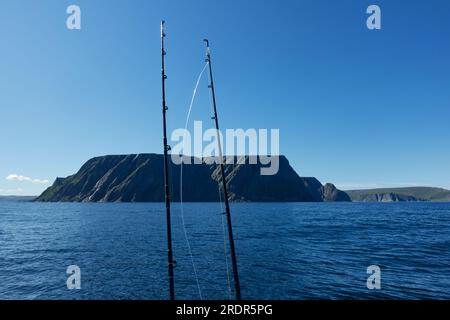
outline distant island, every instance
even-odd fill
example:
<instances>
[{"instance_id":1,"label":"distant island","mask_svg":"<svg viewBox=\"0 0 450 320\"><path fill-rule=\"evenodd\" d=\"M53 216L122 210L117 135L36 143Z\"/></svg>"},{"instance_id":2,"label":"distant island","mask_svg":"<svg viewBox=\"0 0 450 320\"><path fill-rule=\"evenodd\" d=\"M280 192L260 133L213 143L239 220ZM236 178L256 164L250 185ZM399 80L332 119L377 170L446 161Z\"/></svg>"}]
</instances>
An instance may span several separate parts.
<instances>
[{"instance_id":1,"label":"distant island","mask_svg":"<svg viewBox=\"0 0 450 320\"><path fill-rule=\"evenodd\" d=\"M65 178L57 178L52 186L43 192L35 201L43 202L164 202L163 179L163 156L158 154L134 154L132 155L113 155L94 158L86 162L76 174ZM279 172L274 176L264 176L260 175L261 164L254 165L241 161L226 165L227 185L229 192L230 200L236 202L317 202L340 201L347 202L351 201L350 197L344 192L337 189L334 185L329 183L322 185L316 178L299 176L290 165L286 157L280 155ZM220 178L218 165L203 164L183 164L183 201L190 202L213 202L220 201L218 189L218 182ZM173 164L170 160L170 170L172 201L180 202L180 172L181 166Z\"/></svg>"},{"instance_id":2,"label":"distant island","mask_svg":"<svg viewBox=\"0 0 450 320\"><path fill-rule=\"evenodd\" d=\"M345 191L350 197L352 201L359 202L392 202L415 201L450 202L450 191L442 188L424 187L407 187L405 188L384 188L364 190L355 190Z\"/></svg>"},{"instance_id":3,"label":"distant island","mask_svg":"<svg viewBox=\"0 0 450 320\"><path fill-rule=\"evenodd\" d=\"M35 200L38 197L34 196L1 196L0 194L0 201L12 201L27 202Z\"/></svg>"}]
</instances>

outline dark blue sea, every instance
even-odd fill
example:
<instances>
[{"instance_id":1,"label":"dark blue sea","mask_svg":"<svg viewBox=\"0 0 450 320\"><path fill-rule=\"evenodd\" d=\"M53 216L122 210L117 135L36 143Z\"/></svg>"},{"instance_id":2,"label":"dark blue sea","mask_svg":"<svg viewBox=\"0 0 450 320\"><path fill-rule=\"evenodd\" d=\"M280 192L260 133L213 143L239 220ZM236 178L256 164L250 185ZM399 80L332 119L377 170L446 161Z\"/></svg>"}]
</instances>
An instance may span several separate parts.
<instances>
[{"instance_id":1,"label":"dark blue sea","mask_svg":"<svg viewBox=\"0 0 450 320\"><path fill-rule=\"evenodd\" d=\"M232 204L232 211L243 299L450 299L450 203L326 203L252 204ZM0 201L0 299L167 299L165 213L163 204L54 204ZM225 256L221 209L220 204L184 204L186 230L198 276L203 299L227 299L230 295ZM176 296L180 299L199 299L199 293L181 221L179 204L173 204L174 255L177 262L175 270ZM370 264L381 267L381 290L367 290L367 268ZM68 290L66 269L69 265L78 265L81 270L81 290Z\"/></svg>"}]
</instances>

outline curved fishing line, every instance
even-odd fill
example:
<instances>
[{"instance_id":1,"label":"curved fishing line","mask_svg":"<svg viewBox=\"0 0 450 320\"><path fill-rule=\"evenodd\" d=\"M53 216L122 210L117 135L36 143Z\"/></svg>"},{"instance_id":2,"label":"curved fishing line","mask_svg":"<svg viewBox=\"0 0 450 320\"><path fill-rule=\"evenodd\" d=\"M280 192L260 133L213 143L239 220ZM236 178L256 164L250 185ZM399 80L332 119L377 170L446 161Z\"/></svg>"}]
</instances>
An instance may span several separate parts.
<instances>
[{"instance_id":1,"label":"curved fishing line","mask_svg":"<svg viewBox=\"0 0 450 320\"><path fill-rule=\"evenodd\" d=\"M228 296L230 300L232 296L231 279L228 260L227 249L227 239L225 223L225 218L224 214L225 210L224 205L222 199L222 192L219 183L218 186L218 191L221 210L220 214L221 216L223 243L225 265L227 278ZM213 100L211 90L208 90L209 96L209 100L211 112L211 118L215 120L215 114L213 106ZM208 72L208 78L210 84L211 82L211 76ZM220 146L219 141L217 141L219 148ZM222 152L220 151L220 156L222 156ZM209 65L209 62L206 63ZM219 135L218 138L219 139Z\"/></svg>"},{"instance_id":2,"label":"curved fishing line","mask_svg":"<svg viewBox=\"0 0 450 320\"><path fill-rule=\"evenodd\" d=\"M181 160L180 177L180 210L183 229L184 234L188 249L188 251L191 261L194 273L196 280L198 291L200 299L203 300L202 295L198 274L194 259L190 242L188 236L185 221L183 199L183 174L184 155L180 155L183 157ZM193 105L197 92L198 87L203 74L208 64L206 63L199 75L195 86L189 107L185 125L185 129L183 135L183 140L185 142L187 129L190 118Z\"/></svg>"}]
</instances>

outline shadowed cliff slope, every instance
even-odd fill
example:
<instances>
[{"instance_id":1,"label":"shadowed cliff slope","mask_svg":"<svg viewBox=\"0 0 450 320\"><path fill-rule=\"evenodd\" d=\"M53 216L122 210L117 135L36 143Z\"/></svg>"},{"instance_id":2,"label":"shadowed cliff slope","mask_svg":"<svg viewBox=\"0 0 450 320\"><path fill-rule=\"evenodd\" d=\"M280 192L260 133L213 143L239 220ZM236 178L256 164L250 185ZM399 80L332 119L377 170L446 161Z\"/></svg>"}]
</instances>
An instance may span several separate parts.
<instances>
[{"instance_id":1,"label":"shadowed cliff slope","mask_svg":"<svg viewBox=\"0 0 450 320\"><path fill-rule=\"evenodd\" d=\"M97 157L86 162L76 174L65 178L57 178L52 186L43 192L36 200L44 202L160 202L164 201L163 182L163 156L155 154L140 154L136 155L117 155ZM272 202L311 202L334 201L351 201L345 192L337 190L331 183L324 186L315 178L302 178L297 175L285 157L281 155L278 174L271 176L264 176L260 175L261 164L252 165L248 163L248 157L241 157L234 164L226 164L227 184L231 201ZM221 178L218 165L204 163L199 165L187 164L183 165L183 201L190 202L210 202L219 201L218 182ZM181 166L169 162L171 185L172 201L180 202L180 174Z\"/></svg>"}]
</instances>

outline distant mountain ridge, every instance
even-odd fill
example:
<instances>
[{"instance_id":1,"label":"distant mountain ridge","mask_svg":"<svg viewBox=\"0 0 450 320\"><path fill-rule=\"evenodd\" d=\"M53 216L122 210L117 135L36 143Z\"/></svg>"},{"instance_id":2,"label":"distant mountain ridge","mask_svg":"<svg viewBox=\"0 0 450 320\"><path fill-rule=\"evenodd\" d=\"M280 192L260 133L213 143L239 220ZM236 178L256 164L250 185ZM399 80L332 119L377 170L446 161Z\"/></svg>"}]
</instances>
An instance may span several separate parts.
<instances>
[{"instance_id":1,"label":"distant mountain ridge","mask_svg":"<svg viewBox=\"0 0 450 320\"><path fill-rule=\"evenodd\" d=\"M353 190L345 191L353 201L360 202L392 202L415 201L423 201L446 202L450 201L450 191L442 188L424 187L406 187L404 188L385 188L362 190Z\"/></svg>"},{"instance_id":2,"label":"distant mountain ridge","mask_svg":"<svg viewBox=\"0 0 450 320\"><path fill-rule=\"evenodd\" d=\"M52 186L43 192L36 200L44 202L164 202L163 183L163 156L156 154L134 154L132 155L114 155L93 158L85 163L77 173L66 178L57 178ZM315 178L301 178L290 165L285 156L279 156L279 172L272 176L264 176L260 174L261 164L247 164L249 157L239 157L240 161L225 165L230 201L259 202L313 202L336 201L350 201L349 195L339 190L332 184L323 185ZM212 202L219 201L218 182L220 178L218 165L205 164L183 164L183 201L190 202ZM180 202L180 167L169 161L169 166L171 182L171 197L174 202Z\"/></svg>"},{"instance_id":3,"label":"distant mountain ridge","mask_svg":"<svg viewBox=\"0 0 450 320\"><path fill-rule=\"evenodd\" d=\"M37 198L35 197L37 196L1 196L0 194L0 201L16 201L23 202L32 201Z\"/></svg>"}]
</instances>

